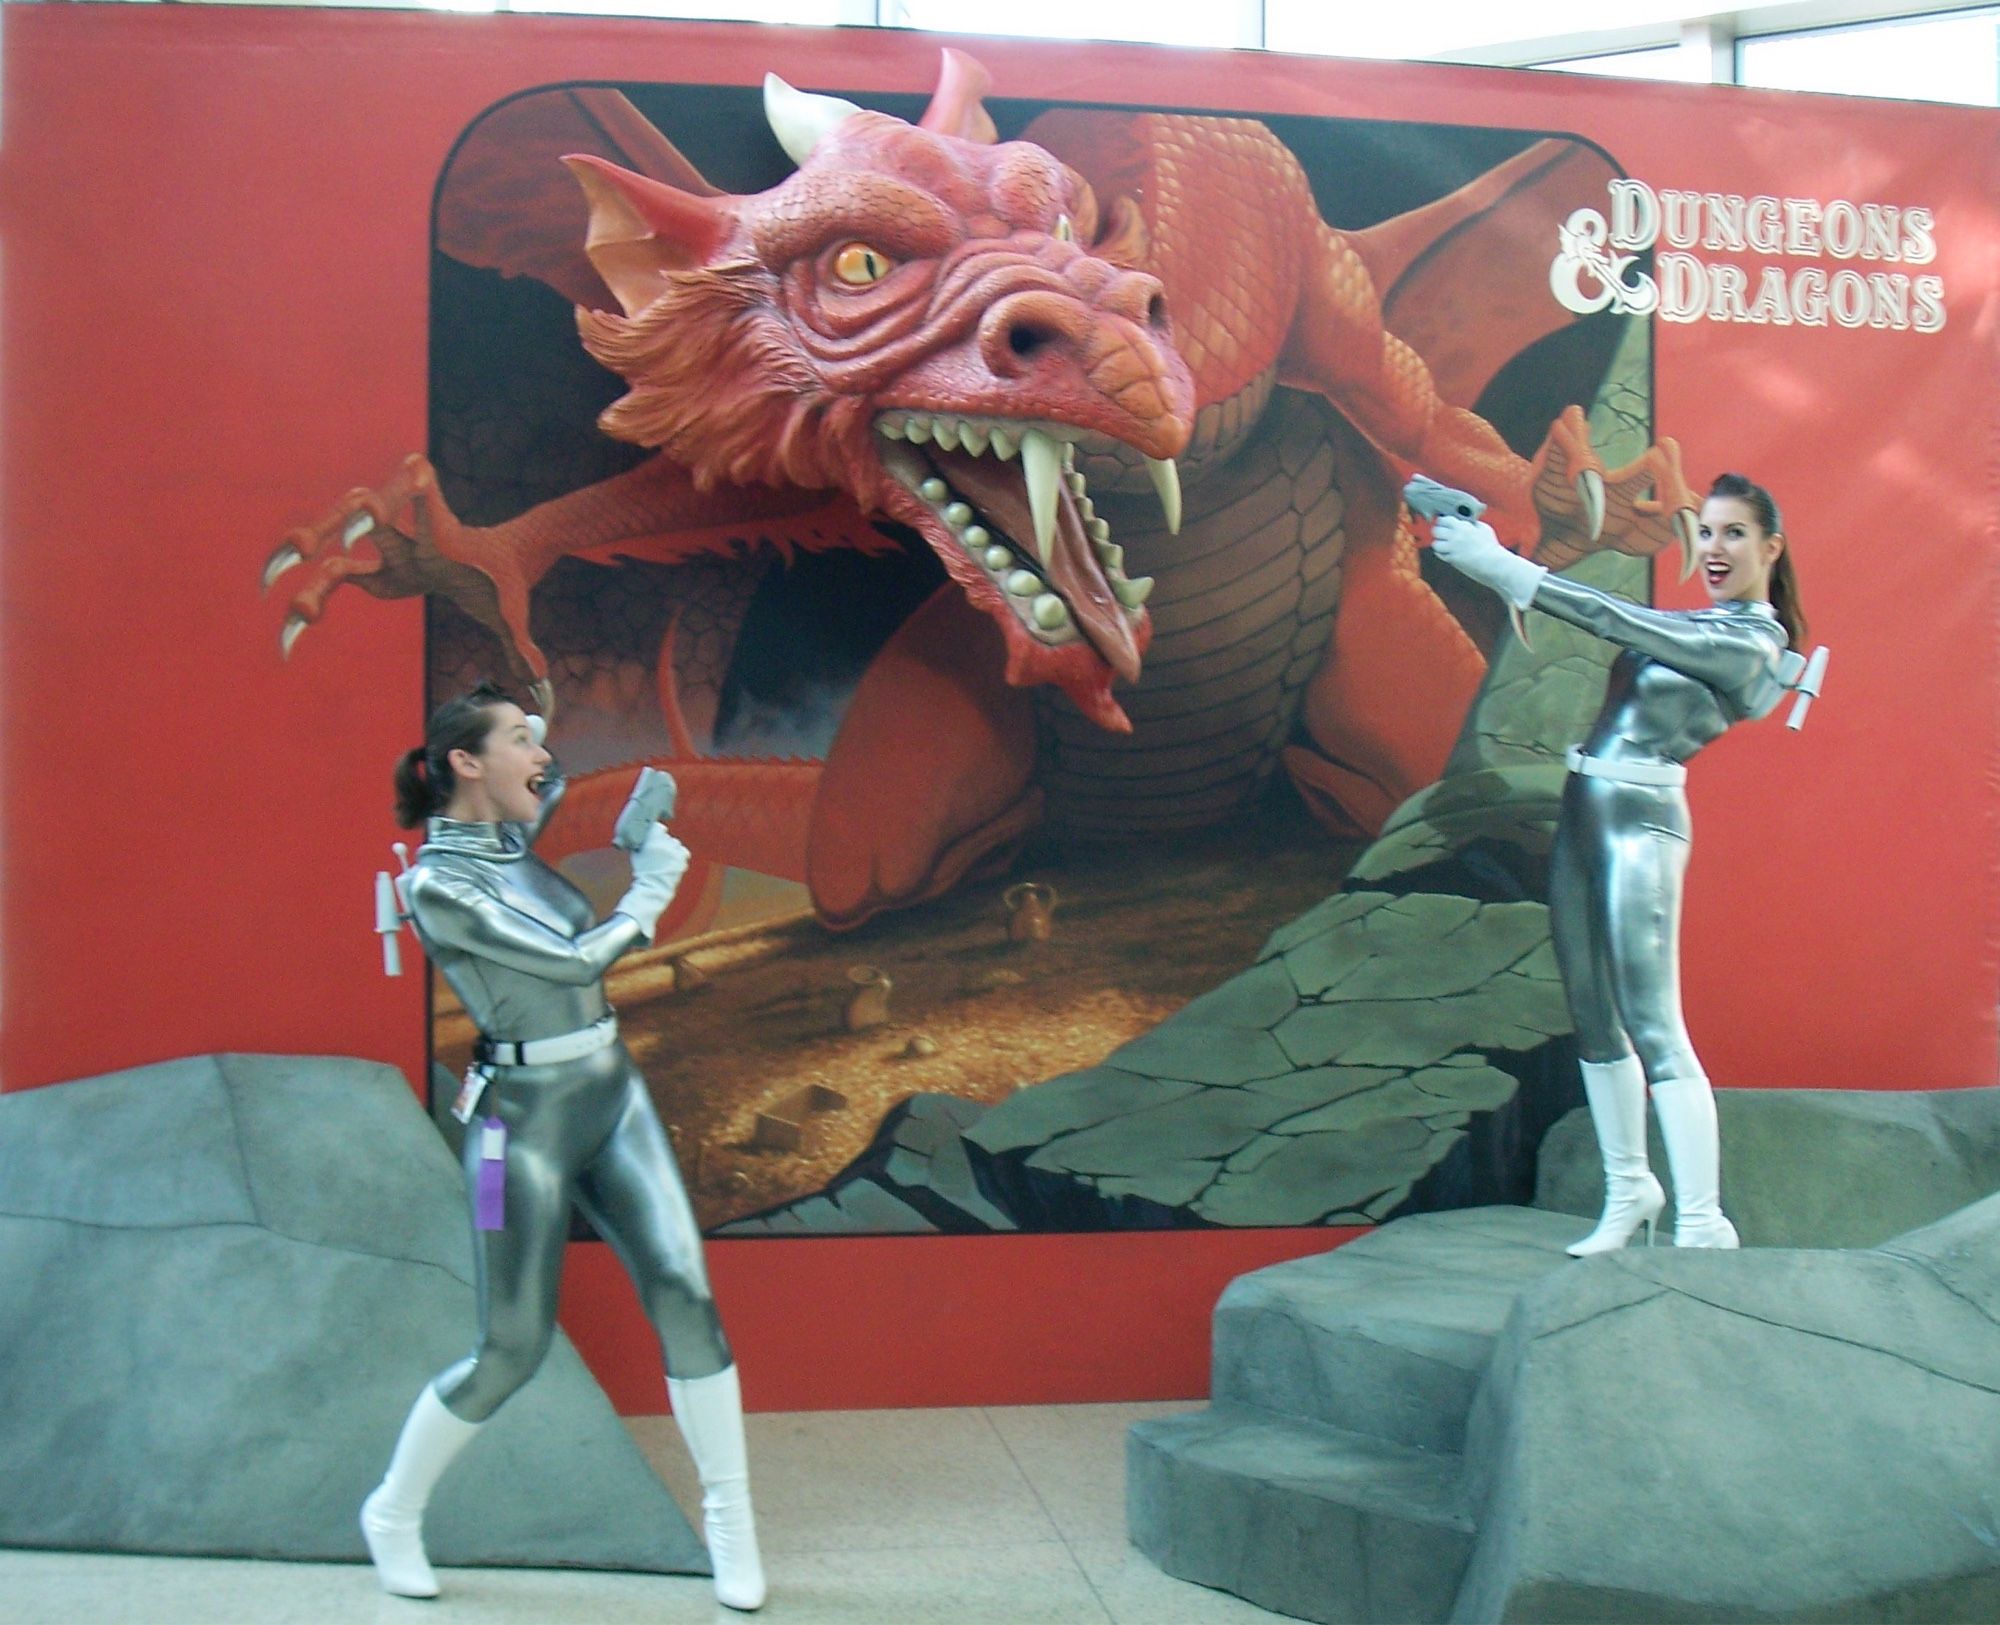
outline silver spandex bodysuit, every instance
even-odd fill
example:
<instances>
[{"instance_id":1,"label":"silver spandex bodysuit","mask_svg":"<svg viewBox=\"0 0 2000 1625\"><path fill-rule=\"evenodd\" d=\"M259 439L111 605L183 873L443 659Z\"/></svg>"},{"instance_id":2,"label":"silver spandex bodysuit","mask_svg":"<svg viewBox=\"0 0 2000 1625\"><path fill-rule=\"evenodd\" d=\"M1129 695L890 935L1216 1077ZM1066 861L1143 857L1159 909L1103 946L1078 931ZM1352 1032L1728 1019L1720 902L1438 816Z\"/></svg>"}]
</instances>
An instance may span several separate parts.
<instances>
[{"instance_id":1,"label":"silver spandex bodysuit","mask_svg":"<svg viewBox=\"0 0 2000 1625\"><path fill-rule=\"evenodd\" d=\"M1583 1061L1606 1064L1636 1051L1650 1083L1702 1076L1681 1011L1678 957L1680 913L1692 824L1681 784L1623 782L1617 775L1666 777L1737 721L1767 714L1783 695L1778 662L1787 645L1785 632L1768 604L1743 601L1685 613L1644 609L1550 574L1536 588L1533 607L1624 647L1611 672L1604 704L1580 752L1585 761L1566 781L1551 863L1550 904L1554 945Z\"/></svg>"},{"instance_id":2,"label":"silver spandex bodysuit","mask_svg":"<svg viewBox=\"0 0 2000 1625\"><path fill-rule=\"evenodd\" d=\"M675 1377L698 1379L732 1363L705 1272L699 1230L667 1139L642 1079L623 1044L616 1040L580 1058L544 1065L494 1067L479 1111L506 1124L504 1224L497 1230L474 1230L480 1322L475 1352L436 1378L434 1388L448 1409L465 1421L485 1421L536 1370L552 1338L562 1257L573 1201L614 1248L632 1277ZM545 790L542 816L533 826L434 819L405 884L410 913L424 947L487 1039L514 1043L575 1033L610 1015L601 980L612 962L643 939L639 923L618 912L599 925L584 894L529 850L562 794L559 781ZM467 1134L465 1164L469 1190L475 1185L480 1135Z\"/></svg>"}]
</instances>

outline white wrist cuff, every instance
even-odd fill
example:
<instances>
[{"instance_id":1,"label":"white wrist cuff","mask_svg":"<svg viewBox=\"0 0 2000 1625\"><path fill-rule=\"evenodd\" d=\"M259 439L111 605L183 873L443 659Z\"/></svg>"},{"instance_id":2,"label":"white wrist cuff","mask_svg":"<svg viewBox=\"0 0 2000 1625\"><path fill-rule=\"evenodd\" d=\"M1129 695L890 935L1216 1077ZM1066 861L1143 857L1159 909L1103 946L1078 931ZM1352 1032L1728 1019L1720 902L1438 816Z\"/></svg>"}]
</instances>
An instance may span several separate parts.
<instances>
[{"instance_id":1,"label":"white wrist cuff","mask_svg":"<svg viewBox=\"0 0 2000 1625\"><path fill-rule=\"evenodd\" d=\"M1548 568L1516 555L1507 554L1503 565L1496 561L1494 589L1517 609L1524 611L1531 607L1540 583L1549 574Z\"/></svg>"}]
</instances>

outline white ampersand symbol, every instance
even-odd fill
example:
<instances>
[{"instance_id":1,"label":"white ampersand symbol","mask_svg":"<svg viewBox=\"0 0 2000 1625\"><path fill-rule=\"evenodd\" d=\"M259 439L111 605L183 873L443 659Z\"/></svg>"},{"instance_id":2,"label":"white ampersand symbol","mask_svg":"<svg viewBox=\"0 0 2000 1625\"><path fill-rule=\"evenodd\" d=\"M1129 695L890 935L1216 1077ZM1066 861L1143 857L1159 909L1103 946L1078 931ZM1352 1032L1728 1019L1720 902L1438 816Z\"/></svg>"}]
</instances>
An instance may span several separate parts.
<instances>
[{"instance_id":1,"label":"white ampersand symbol","mask_svg":"<svg viewBox=\"0 0 2000 1625\"><path fill-rule=\"evenodd\" d=\"M1637 255L1613 255L1606 249L1609 233L1605 218L1595 210L1580 207L1558 229L1558 253L1550 268L1550 287L1555 298L1567 311L1584 316L1612 307L1620 314L1648 314L1658 306L1658 287L1651 277L1634 271ZM1586 294L1580 280L1586 276L1596 284L1595 291Z\"/></svg>"}]
</instances>

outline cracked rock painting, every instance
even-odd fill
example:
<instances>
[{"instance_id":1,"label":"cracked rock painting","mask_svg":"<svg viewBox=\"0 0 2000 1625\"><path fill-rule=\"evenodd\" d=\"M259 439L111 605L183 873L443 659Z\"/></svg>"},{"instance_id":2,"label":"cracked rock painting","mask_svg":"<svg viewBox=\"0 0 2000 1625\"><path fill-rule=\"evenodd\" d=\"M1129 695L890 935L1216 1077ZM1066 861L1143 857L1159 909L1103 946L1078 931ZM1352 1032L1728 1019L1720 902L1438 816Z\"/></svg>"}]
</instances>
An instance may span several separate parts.
<instances>
[{"instance_id":1,"label":"cracked rock painting","mask_svg":"<svg viewBox=\"0 0 2000 1625\"><path fill-rule=\"evenodd\" d=\"M693 867L653 949L627 959L610 988L710 1231L729 1235L1356 1224L1420 1209L1527 1199L1540 1132L1578 1100L1543 901L1561 760L1603 690L1605 647L1534 615L1527 644L1473 591L1434 576L1397 492L1414 467L1478 494L1510 545L1602 587L1640 597L1671 528L1636 505L1671 459L1653 440L1645 324L1561 310L1546 291L1554 228L1616 169L1587 142L1492 129L1049 106L948 52L933 94L831 101L691 84L548 90L503 103L469 128L441 177L434 254L430 446L289 542L272 566L303 585L287 642L306 635L342 584L426 600L431 699L493 674L545 709L572 794L543 848L605 902L623 883L607 830L641 763L673 771ZM442 1068L462 1064L474 1035L436 984L432 1049Z\"/></svg>"}]
</instances>

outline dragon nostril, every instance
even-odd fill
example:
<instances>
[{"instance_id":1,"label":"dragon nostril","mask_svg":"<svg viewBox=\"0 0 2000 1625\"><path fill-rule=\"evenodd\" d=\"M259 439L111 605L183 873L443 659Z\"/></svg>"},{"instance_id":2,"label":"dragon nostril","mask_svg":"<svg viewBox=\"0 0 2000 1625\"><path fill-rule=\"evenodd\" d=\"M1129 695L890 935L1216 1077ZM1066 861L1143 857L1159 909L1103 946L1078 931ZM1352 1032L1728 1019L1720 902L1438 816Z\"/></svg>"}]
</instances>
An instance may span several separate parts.
<instances>
[{"instance_id":1,"label":"dragon nostril","mask_svg":"<svg viewBox=\"0 0 2000 1625\"><path fill-rule=\"evenodd\" d=\"M1148 302L1146 314L1148 325L1153 329L1162 331L1166 329L1169 323L1167 304L1163 294L1155 294Z\"/></svg>"},{"instance_id":2,"label":"dragon nostril","mask_svg":"<svg viewBox=\"0 0 2000 1625\"><path fill-rule=\"evenodd\" d=\"M1053 329L1031 321L1017 321L1009 325L1007 340L1009 348L1015 356L1023 358L1032 357L1057 339L1058 335Z\"/></svg>"}]
</instances>

